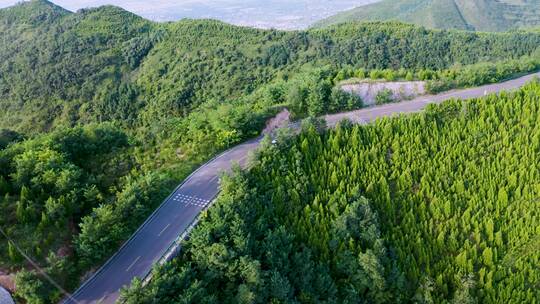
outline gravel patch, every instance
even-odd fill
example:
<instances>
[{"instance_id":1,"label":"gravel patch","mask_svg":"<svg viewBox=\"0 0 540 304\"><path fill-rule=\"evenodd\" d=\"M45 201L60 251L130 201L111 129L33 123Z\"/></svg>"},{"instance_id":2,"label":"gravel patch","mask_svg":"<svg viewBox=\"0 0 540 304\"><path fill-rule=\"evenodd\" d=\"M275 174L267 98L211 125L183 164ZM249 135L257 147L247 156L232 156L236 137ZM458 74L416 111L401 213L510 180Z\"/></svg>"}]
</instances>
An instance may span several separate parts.
<instances>
[{"instance_id":1,"label":"gravel patch","mask_svg":"<svg viewBox=\"0 0 540 304\"><path fill-rule=\"evenodd\" d=\"M290 116L291 116L290 112L286 109L284 109L273 118L268 121L265 128L262 133L265 134L269 134L275 131L276 129L281 128L287 126L290 122Z\"/></svg>"}]
</instances>

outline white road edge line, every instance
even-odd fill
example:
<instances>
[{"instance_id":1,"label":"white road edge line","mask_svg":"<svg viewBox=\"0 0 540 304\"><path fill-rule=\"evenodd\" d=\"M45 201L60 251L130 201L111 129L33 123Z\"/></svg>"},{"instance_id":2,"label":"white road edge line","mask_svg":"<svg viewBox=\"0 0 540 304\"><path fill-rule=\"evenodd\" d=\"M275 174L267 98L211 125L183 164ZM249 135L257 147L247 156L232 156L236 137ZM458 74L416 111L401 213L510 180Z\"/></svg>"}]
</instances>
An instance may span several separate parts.
<instances>
[{"instance_id":1,"label":"white road edge line","mask_svg":"<svg viewBox=\"0 0 540 304\"><path fill-rule=\"evenodd\" d=\"M169 223L166 227L165 225L165 229L164 227L158 235L158 237L162 235L162 233L172 224Z\"/></svg>"},{"instance_id":2,"label":"white road edge line","mask_svg":"<svg viewBox=\"0 0 540 304\"><path fill-rule=\"evenodd\" d=\"M126 272L128 272L136 263L141 257L140 255L139 257L137 257L133 263L126 269Z\"/></svg>"}]
</instances>

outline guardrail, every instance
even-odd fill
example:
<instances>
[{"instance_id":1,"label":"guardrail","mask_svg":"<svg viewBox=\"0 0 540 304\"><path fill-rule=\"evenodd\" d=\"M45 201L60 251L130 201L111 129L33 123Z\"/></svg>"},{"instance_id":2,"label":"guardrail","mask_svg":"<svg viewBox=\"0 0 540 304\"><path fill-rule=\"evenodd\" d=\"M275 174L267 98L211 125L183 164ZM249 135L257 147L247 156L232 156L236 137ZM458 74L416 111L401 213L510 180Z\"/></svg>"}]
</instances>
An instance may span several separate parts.
<instances>
[{"instance_id":1,"label":"guardrail","mask_svg":"<svg viewBox=\"0 0 540 304\"><path fill-rule=\"evenodd\" d=\"M161 254L161 258L157 262L157 264L162 265L172 260L176 256L177 256L181 249L181 244L187 237L191 232L197 225L201 219L202 214L203 214L212 206L216 199L219 194L219 191L215 197L211 199L209 203L202 209L194 220L190 224L182 234ZM143 279L143 285L148 284L152 278L152 269L150 269ZM230 149L209 161L208 163L216 159L226 153L233 149ZM258 140L262 139L266 135L261 135L253 140ZM288 127L295 124L291 124L286 127ZM248 164L248 168L250 167Z\"/></svg>"},{"instance_id":2,"label":"guardrail","mask_svg":"<svg viewBox=\"0 0 540 304\"><path fill-rule=\"evenodd\" d=\"M147 225L149 221L153 219L157 213L178 189L182 186L197 172L203 167L233 149L232 148L227 150L205 163L192 173L179 185L176 188L140 227L136 231L120 248L117 252L82 285L73 295L74 297L90 283L94 280L96 276L102 272L117 256L120 251L136 236L139 231ZM180 247L181 243L196 225L200 219L200 213L195 220L190 225L179 238L164 251L162 257L159 259L159 263L164 263L165 261L169 260L177 254ZM540 73L536 73L516 79L517 80L522 80L529 81L540 76ZM300 126L299 122L289 123L289 127L296 129ZM152 270L151 268L145 276L145 280L148 279ZM494 86L495 84L483 86L477 88ZM367 121L359 120L356 123L364 123ZM260 136L253 140L257 140L263 136ZM70 299L62 301L64 303ZM213 204L210 202L209 206ZM207 206L203 211L208 208Z\"/></svg>"},{"instance_id":3,"label":"guardrail","mask_svg":"<svg viewBox=\"0 0 540 304\"><path fill-rule=\"evenodd\" d=\"M179 189L195 175L199 171L204 167L229 152L233 150L236 146L219 154L203 164L195 170L178 185L160 205L143 223L130 237L127 241L125 241L112 257L108 260L82 284L72 296L71 299L65 299L61 302L64 304L68 304L72 301L76 301L76 296L90 284L95 280L97 276L105 270L117 257L119 252L120 252L132 241L143 228L147 226L150 221L154 219L157 214ZM160 257L156 263L162 265L169 261L177 255L181 248L181 244L196 226L201 218L201 214L214 204L216 195L205 208L204 207L194 220L190 224L186 230L167 248L160 254ZM142 277L143 285L148 284L152 278L152 272L154 268L150 268ZM298 131L302 121L289 122L285 127ZM247 143L261 139L266 135L268 135L273 138L276 134L278 127L267 134L264 134L251 140L244 142Z\"/></svg>"},{"instance_id":4,"label":"guardrail","mask_svg":"<svg viewBox=\"0 0 540 304\"><path fill-rule=\"evenodd\" d=\"M215 197L210 203L205 206L197 216L190 224L182 234L161 254L161 258L157 262L157 264L162 265L170 261L180 253L182 240L183 242L191 232L194 229L201 219L201 215L205 212L211 207L215 200ZM143 286L148 284L152 278L152 274L153 268L143 277Z\"/></svg>"},{"instance_id":5,"label":"guardrail","mask_svg":"<svg viewBox=\"0 0 540 304\"><path fill-rule=\"evenodd\" d=\"M233 150L236 146L222 152L209 160L195 170L178 185L160 205L143 223L130 237L128 240L124 242L120 248L116 251L114 255L110 258L79 287L69 298L62 300L61 303L65 304L69 304L72 302L76 302L76 296L90 284L95 280L97 276L101 273L118 257L118 253L122 251L137 235L149 223L181 187L187 182L199 171L204 167L229 152ZM169 254L168 258L169 260L174 257L174 253L168 253L173 249L178 250L181 242L192 230L196 225L200 219L200 214L211 206L215 198L215 196L208 205L201 212L179 238L165 250L158 261L158 263L162 264L166 262L163 258L165 255ZM146 282L150 280L148 278L153 269L151 268L148 272L143 275L143 280ZM248 142L259 140L264 136L260 136L251 140L247 141Z\"/></svg>"}]
</instances>

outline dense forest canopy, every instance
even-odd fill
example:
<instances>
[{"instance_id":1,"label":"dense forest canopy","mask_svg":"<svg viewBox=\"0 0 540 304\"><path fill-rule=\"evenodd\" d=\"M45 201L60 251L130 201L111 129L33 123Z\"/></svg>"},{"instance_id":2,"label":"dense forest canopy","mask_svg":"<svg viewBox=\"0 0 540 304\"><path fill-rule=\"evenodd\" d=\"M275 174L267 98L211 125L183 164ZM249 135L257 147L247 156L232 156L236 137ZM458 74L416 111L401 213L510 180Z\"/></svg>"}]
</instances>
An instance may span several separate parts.
<instances>
[{"instance_id":1,"label":"dense forest canopy","mask_svg":"<svg viewBox=\"0 0 540 304\"><path fill-rule=\"evenodd\" d=\"M201 104L211 100L222 102L237 99L276 79L286 79L305 68L327 65L337 67L411 69L445 69L457 64L465 65L485 61L507 60L531 54L540 44L540 34L524 32L491 34L425 30L414 26L396 23L349 24L322 30L288 32L238 27L211 20L186 20L174 23L153 23L116 7L108 6L71 13L44 0L35 0L0 10L0 110L0 128L8 128L31 133L52 129L56 126L117 120L126 124L151 126L167 117L182 117Z\"/></svg>"},{"instance_id":2,"label":"dense forest canopy","mask_svg":"<svg viewBox=\"0 0 540 304\"><path fill-rule=\"evenodd\" d=\"M197 166L217 153L248 138L258 135L268 117L286 107L298 118L361 108L363 100L337 89L338 82L350 76L392 77L399 75L424 78L434 82L434 89L470 86L497 81L540 68L540 32L520 31L495 34L432 30L393 22L338 25L330 28L290 32L239 27L212 20L184 20L173 23L154 23L113 6L69 12L45 0L31 0L0 11L0 208L0 225L25 253L37 261L48 274L68 289L76 287L82 277L105 261L154 209L173 187ZM340 235L331 249L341 248L352 237L351 254L362 254L367 263L375 263L369 277L379 282L376 292L358 277L351 284L373 299L399 300L397 290L409 290L400 283L403 278L411 279L411 274L401 267L403 257L387 256L383 253L397 248L386 230L387 219L382 217L376 196L366 192L359 195L347 197L323 226ZM314 281L320 272L332 270L308 289L311 279L293 282L273 265L271 271L276 288L287 287L276 299L296 298L305 301L334 296L346 299L353 294L340 280L347 280L335 261L327 260L329 248L317 243L312 234L290 235L288 231L272 230L285 246L292 238L300 247L287 247L295 257L282 263L298 264L297 274L308 270ZM28 265L12 243L0 238L0 269L16 273L17 297L29 303L56 303L61 295ZM240 264L253 273L266 262L255 252ZM364 221L371 232L365 236L349 230L348 222ZM209 295L208 299L230 299L237 285L227 286L222 295ZM457 282L443 277L448 290L438 295L447 299ZM244 284L241 297L252 298L252 285ZM261 221L256 235L262 235L268 224ZM217 279L210 284L220 284L223 274L216 273ZM294 291L303 288L307 291L301 297ZM391 274L397 282L385 284ZM245 279L255 284L257 277ZM351 270L361 267L353 263Z\"/></svg>"},{"instance_id":3,"label":"dense forest canopy","mask_svg":"<svg viewBox=\"0 0 540 304\"><path fill-rule=\"evenodd\" d=\"M5 149L0 151L0 226L17 245L46 269L51 276L66 288L72 289L78 285L77 277L85 270L104 262L168 193L173 181L162 174L143 172L135 150L127 135L117 127L106 124L57 130L47 135L19 143L12 143ZM41 281L35 273L20 271L16 278L19 295L31 303L39 303L44 300L57 302L61 295L57 289ZM1 258L0 267L17 269L27 263L14 244L3 239L0 243Z\"/></svg>"},{"instance_id":4,"label":"dense forest canopy","mask_svg":"<svg viewBox=\"0 0 540 304\"><path fill-rule=\"evenodd\" d=\"M256 165L248 172L237 171L231 178L225 179L219 199L184 244L181 255L171 263L156 270L149 285L143 288L139 281L122 294L126 303L518 303L536 303L540 297L540 216L540 186L538 182L540 171L540 82L535 82L516 92L467 101L448 101L441 105L430 106L425 113L380 120L371 125L359 126L344 122L335 130L325 131L316 124L306 124L299 137L280 136L278 146L268 143L256 158Z\"/></svg>"},{"instance_id":5,"label":"dense forest canopy","mask_svg":"<svg viewBox=\"0 0 540 304\"><path fill-rule=\"evenodd\" d=\"M366 6L362 6L348 11L342 12L316 23L316 27L320 27L338 23L357 21L374 21L395 20L425 26L430 28L471 30L480 31L504 31L521 28L532 28L540 25L540 1L535 0L409 0L384 0Z\"/></svg>"}]
</instances>

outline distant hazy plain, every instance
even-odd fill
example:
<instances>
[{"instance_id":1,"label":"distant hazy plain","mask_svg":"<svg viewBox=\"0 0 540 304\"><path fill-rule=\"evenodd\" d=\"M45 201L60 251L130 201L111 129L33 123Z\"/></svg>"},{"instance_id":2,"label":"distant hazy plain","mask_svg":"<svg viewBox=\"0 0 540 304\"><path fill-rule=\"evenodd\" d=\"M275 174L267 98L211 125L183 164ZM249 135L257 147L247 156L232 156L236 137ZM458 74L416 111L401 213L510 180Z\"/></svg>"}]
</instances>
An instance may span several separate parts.
<instances>
[{"instance_id":1,"label":"distant hazy plain","mask_svg":"<svg viewBox=\"0 0 540 304\"><path fill-rule=\"evenodd\" d=\"M74 11L81 8L98 6L106 4L113 4L150 19L158 21L173 21L185 18L208 18L217 19L234 24L266 28L291 29L302 29L319 20L344 10L379 1L380 0L175 0L91 0L53 0L53 2L63 7ZM6 7L20 1L12 0L0 0L0 7Z\"/></svg>"}]
</instances>

